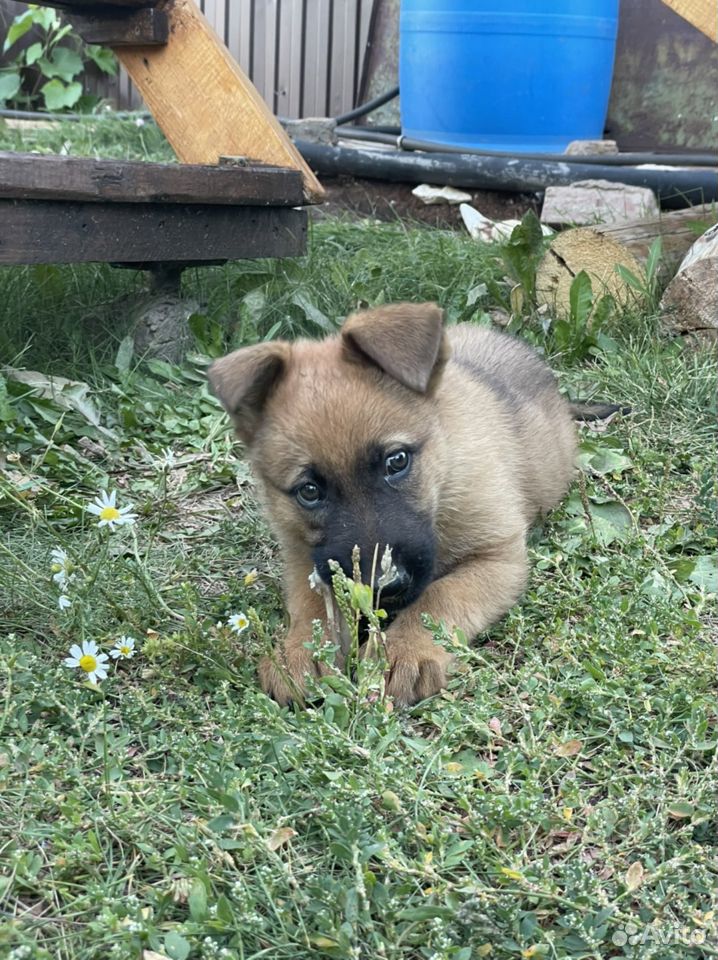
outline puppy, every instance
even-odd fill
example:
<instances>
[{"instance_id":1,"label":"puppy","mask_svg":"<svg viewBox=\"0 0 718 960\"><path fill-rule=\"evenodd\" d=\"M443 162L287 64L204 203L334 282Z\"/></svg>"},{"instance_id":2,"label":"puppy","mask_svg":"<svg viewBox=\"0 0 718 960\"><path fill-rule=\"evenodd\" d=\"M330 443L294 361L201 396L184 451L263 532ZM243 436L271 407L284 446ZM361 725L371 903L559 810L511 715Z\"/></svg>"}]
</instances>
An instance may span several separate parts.
<instances>
[{"instance_id":1,"label":"puppy","mask_svg":"<svg viewBox=\"0 0 718 960\"><path fill-rule=\"evenodd\" d=\"M280 650L259 665L263 689L282 704L301 696L307 675L321 671L305 645L312 635L312 621L325 617L324 599L309 588L308 577L315 568L324 583L331 584L329 561L334 559L351 576L353 547L359 545L363 580L369 583L373 558L389 545L397 574L381 593L381 605L387 612L387 691L397 703L410 704L434 694L445 685L450 656L421 624L422 613L472 636L486 629L509 609L523 591L527 577L526 537L531 522L557 504L571 483L576 439L570 405L559 394L552 372L526 344L492 329L464 324L445 329L443 312L437 305L405 303L355 313L346 320L339 334L321 341L269 342L243 348L215 362L208 373L212 388L231 417L262 488L266 511L285 558L285 593L291 625Z\"/></svg>"}]
</instances>

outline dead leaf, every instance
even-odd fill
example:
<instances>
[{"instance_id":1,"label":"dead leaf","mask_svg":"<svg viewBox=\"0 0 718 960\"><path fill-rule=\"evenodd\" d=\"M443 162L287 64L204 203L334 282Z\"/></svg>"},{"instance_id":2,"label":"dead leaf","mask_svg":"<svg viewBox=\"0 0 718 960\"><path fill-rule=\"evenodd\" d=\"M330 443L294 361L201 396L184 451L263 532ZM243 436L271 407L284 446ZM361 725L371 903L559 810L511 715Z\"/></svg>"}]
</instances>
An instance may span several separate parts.
<instances>
[{"instance_id":1,"label":"dead leaf","mask_svg":"<svg viewBox=\"0 0 718 960\"><path fill-rule=\"evenodd\" d=\"M275 851L281 847L298 834L292 827L282 827L274 830L273 832L266 842L267 846L270 851Z\"/></svg>"},{"instance_id":2,"label":"dead leaf","mask_svg":"<svg viewBox=\"0 0 718 960\"><path fill-rule=\"evenodd\" d=\"M145 949L143 952L143 960L169 960L166 954L161 954L154 951Z\"/></svg>"},{"instance_id":3,"label":"dead leaf","mask_svg":"<svg viewBox=\"0 0 718 960\"><path fill-rule=\"evenodd\" d=\"M561 757L569 757L574 756L580 753L582 749L582 745L581 741L574 739L565 742L556 747L555 754Z\"/></svg>"},{"instance_id":4,"label":"dead leaf","mask_svg":"<svg viewBox=\"0 0 718 960\"><path fill-rule=\"evenodd\" d=\"M634 861L629 867L626 873L624 880L626 887L629 891L634 891L640 887L644 878L644 870L640 861Z\"/></svg>"}]
</instances>

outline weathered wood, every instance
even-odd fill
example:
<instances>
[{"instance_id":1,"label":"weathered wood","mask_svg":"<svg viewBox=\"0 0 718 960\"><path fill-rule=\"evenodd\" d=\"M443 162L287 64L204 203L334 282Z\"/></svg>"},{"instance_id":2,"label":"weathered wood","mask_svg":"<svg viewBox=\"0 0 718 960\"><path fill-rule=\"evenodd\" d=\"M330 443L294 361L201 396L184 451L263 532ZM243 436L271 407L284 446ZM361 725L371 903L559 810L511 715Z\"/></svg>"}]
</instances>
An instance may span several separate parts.
<instances>
[{"instance_id":1,"label":"weathered wood","mask_svg":"<svg viewBox=\"0 0 718 960\"><path fill-rule=\"evenodd\" d=\"M675 267L697 238L696 224L711 224L716 221L716 213L713 208L706 206L695 206L681 210L662 213L659 217L632 221L624 224L604 225L591 227L599 235L611 237L629 250L641 261L645 262L653 242L660 237L662 244L662 256L666 265Z\"/></svg>"},{"instance_id":2,"label":"weathered wood","mask_svg":"<svg viewBox=\"0 0 718 960\"><path fill-rule=\"evenodd\" d=\"M181 161L188 163L216 163L220 155L241 155L256 160L301 171L307 201L319 201L324 196L321 185L248 78L234 61L196 5L190 0L169 0L164 9L170 19L170 36L167 44L159 47L116 48L116 53Z\"/></svg>"},{"instance_id":3,"label":"weathered wood","mask_svg":"<svg viewBox=\"0 0 718 960\"><path fill-rule=\"evenodd\" d=\"M303 202L302 178L298 171L253 165L237 166L224 165L216 166L149 163L48 155L43 156L0 152L0 198L127 202L131 203L168 202L245 205L297 206Z\"/></svg>"},{"instance_id":4,"label":"weathered wood","mask_svg":"<svg viewBox=\"0 0 718 960\"><path fill-rule=\"evenodd\" d=\"M702 339L718 340L718 223L696 240L684 258L675 276L666 288L661 303L666 328L674 333L700 335Z\"/></svg>"},{"instance_id":5,"label":"weathered wood","mask_svg":"<svg viewBox=\"0 0 718 960\"><path fill-rule=\"evenodd\" d=\"M287 208L165 204L88 203L14 200L2 199L0 203L0 264L20 264L94 261L98 262L149 263L163 261L207 261L296 256L306 252L306 211Z\"/></svg>"},{"instance_id":6,"label":"weathered wood","mask_svg":"<svg viewBox=\"0 0 718 960\"><path fill-rule=\"evenodd\" d=\"M151 8L146 8L135 11L118 9L105 11L88 10L87 14L78 14L69 10L65 11L65 17L87 43L113 46L161 45L166 43L169 35L169 25L167 16L164 12Z\"/></svg>"},{"instance_id":7,"label":"weathered wood","mask_svg":"<svg viewBox=\"0 0 718 960\"><path fill-rule=\"evenodd\" d=\"M701 206L663 214L659 217L619 224L600 225L571 229L557 235L538 267L537 276L537 293L539 300L564 311L568 309L570 284L580 271L585 270L593 280L594 292L608 292L621 303L630 302L634 295L631 287L616 270L617 265L623 265L637 277L645 280L645 267L652 244L659 237L662 242L662 257L658 268L664 281L673 274L677 264L696 238L696 231L690 227L698 223L713 223L717 216L711 208Z\"/></svg>"},{"instance_id":8,"label":"weathered wood","mask_svg":"<svg viewBox=\"0 0 718 960\"><path fill-rule=\"evenodd\" d=\"M636 293L615 268L620 265L627 269L640 281L645 281L645 270L630 251L611 238L597 234L592 228L578 227L557 234L537 267L536 278L536 297L540 305L546 304L561 315L570 312L570 290L573 280L581 271L585 271L591 280L593 292L596 297L608 294L621 304L629 304L636 301Z\"/></svg>"}]
</instances>

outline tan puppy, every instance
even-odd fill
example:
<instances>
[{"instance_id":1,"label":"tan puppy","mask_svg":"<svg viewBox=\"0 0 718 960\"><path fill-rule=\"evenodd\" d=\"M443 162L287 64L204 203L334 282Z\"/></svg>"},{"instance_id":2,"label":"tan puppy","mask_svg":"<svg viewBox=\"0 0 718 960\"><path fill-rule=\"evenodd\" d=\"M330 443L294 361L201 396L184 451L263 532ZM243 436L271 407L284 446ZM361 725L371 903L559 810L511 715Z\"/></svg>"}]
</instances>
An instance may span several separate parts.
<instances>
[{"instance_id":1,"label":"tan puppy","mask_svg":"<svg viewBox=\"0 0 718 960\"><path fill-rule=\"evenodd\" d=\"M421 624L422 612L472 637L501 617L520 596L527 578L526 534L532 521L558 503L572 479L575 439L571 410L559 393L551 371L526 344L491 329L463 324L444 331L442 310L434 304L399 304L353 314L338 334L321 341L267 342L239 350L213 364L208 377L216 394L230 414L263 489L266 510L284 555L290 628L282 649L259 666L263 689L284 704L304 688L304 677L319 670L305 644L311 637L313 620L325 617L324 600L309 588L308 578L314 567L325 582L330 583L329 559L337 560L350 575L352 547L360 545L364 583L369 581L374 552L390 545L398 573L381 594L381 606L389 612L387 692L400 703L414 703L444 687L450 656Z\"/></svg>"}]
</instances>

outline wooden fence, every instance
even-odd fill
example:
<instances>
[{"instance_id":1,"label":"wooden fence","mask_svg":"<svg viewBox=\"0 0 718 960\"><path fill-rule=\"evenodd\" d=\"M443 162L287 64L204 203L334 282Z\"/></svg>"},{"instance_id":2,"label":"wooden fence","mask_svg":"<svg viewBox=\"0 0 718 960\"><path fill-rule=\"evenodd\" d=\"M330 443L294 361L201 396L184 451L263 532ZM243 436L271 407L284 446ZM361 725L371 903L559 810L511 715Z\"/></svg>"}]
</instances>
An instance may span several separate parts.
<instances>
[{"instance_id":1,"label":"wooden fence","mask_svg":"<svg viewBox=\"0 0 718 960\"><path fill-rule=\"evenodd\" d=\"M276 114L292 118L304 116L333 116L352 108L358 101L363 85L366 55L375 0L200 0L200 6L214 28ZM115 78L92 77L91 89L121 109L137 108L142 105L126 74L122 73ZM0 0L0 42L5 32L5 25L26 6L14 0Z\"/></svg>"}]
</instances>

